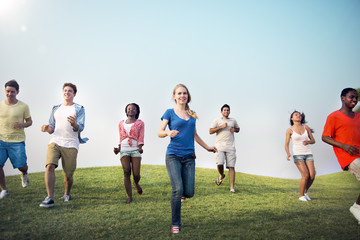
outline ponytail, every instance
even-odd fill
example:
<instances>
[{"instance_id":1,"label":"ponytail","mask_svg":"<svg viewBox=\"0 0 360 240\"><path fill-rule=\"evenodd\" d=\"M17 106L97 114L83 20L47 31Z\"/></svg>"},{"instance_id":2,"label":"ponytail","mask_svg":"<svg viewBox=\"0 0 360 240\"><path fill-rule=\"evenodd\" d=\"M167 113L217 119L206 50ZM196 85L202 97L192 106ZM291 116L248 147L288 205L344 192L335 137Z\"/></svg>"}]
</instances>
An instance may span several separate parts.
<instances>
[{"instance_id":1,"label":"ponytail","mask_svg":"<svg viewBox=\"0 0 360 240\"><path fill-rule=\"evenodd\" d=\"M198 119L198 117L196 113L194 111L190 110L190 109L188 105L187 103L185 109L188 114L195 119Z\"/></svg>"}]
</instances>

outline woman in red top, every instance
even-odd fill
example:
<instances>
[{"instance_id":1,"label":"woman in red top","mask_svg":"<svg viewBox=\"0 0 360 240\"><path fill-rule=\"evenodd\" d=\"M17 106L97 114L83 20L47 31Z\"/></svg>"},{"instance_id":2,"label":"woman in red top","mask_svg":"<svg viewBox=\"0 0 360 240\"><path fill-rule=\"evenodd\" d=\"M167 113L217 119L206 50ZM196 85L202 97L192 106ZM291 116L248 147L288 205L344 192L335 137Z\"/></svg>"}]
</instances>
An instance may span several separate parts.
<instances>
[{"instance_id":1,"label":"woman in red top","mask_svg":"<svg viewBox=\"0 0 360 240\"><path fill-rule=\"evenodd\" d=\"M132 202L132 190L130 177L131 175L131 167L132 169L134 182L133 183L139 195L143 194L142 193L142 189L139 184L140 178L141 155L143 152L142 148L144 144L144 122L138 119L140 112L140 107L135 103L131 103L126 106L125 111L128 118L126 120L122 120L119 124L120 143L118 147L114 149L114 153L117 154L120 152L120 158L124 173L124 185L129 199L125 202L128 204Z\"/></svg>"}]
</instances>

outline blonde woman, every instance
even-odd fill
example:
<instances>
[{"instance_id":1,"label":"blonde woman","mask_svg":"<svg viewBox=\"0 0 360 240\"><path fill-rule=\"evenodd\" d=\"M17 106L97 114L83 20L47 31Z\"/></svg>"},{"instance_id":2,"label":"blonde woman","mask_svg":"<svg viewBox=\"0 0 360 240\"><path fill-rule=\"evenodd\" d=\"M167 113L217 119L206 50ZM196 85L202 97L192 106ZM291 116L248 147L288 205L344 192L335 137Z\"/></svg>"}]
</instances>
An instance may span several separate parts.
<instances>
[{"instance_id":1,"label":"blonde woman","mask_svg":"<svg viewBox=\"0 0 360 240\"><path fill-rule=\"evenodd\" d=\"M196 131L196 113L189 109L188 103L192 100L190 94L186 86L182 84L178 84L173 91L173 98L176 104L175 108L167 110L162 117L162 121L158 135L161 138L169 136L171 140L166 152L166 165L172 186L171 206L172 214L172 218L171 233L177 233L180 231L181 223L181 197L191 198L194 194L195 172L195 153L194 140L205 149L210 152L215 152L217 151L215 147L209 147L199 136ZM168 125L168 130L165 129Z\"/></svg>"}]
</instances>

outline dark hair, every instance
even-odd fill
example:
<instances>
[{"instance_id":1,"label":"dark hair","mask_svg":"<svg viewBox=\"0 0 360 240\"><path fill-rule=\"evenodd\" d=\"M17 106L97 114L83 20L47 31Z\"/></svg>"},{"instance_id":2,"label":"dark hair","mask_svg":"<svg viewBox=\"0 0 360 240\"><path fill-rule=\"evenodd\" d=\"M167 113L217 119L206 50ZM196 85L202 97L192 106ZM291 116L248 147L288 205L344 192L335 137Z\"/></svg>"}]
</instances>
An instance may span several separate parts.
<instances>
[{"instance_id":1,"label":"dark hair","mask_svg":"<svg viewBox=\"0 0 360 240\"><path fill-rule=\"evenodd\" d=\"M135 119L138 119L139 117L140 112L140 108L138 104L134 103L130 103L126 105L125 110L126 116L128 116L127 111L127 107L131 105L135 106L137 112L135 116Z\"/></svg>"},{"instance_id":2,"label":"dark hair","mask_svg":"<svg viewBox=\"0 0 360 240\"><path fill-rule=\"evenodd\" d=\"M341 97L345 96L344 97L346 96L348 92L354 91L357 92L357 90L352 88L346 88L344 89L343 89L341 93Z\"/></svg>"},{"instance_id":3,"label":"dark hair","mask_svg":"<svg viewBox=\"0 0 360 240\"><path fill-rule=\"evenodd\" d=\"M300 114L302 118L301 120L301 124L303 124L307 123L305 120L305 114L303 113L298 112L300 111L295 110L291 113L290 118L290 125L293 126L294 124L294 122L292 120L293 114L298 113Z\"/></svg>"},{"instance_id":4,"label":"dark hair","mask_svg":"<svg viewBox=\"0 0 360 240\"><path fill-rule=\"evenodd\" d=\"M75 95L77 93L77 89L76 85L75 85L71 83L65 83L64 82L63 89L68 86L72 88L74 92Z\"/></svg>"},{"instance_id":5,"label":"dark hair","mask_svg":"<svg viewBox=\"0 0 360 240\"><path fill-rule=\"evenodd\" d=\"M299 113L301 116L301 122L300 122L302 125L307 123L307 121L305 119L305 114L303 113L298 112L300 111L295 110L291 113L290 118L290 125L292 126L294 125L294 121L293 123L292 118L294 113ZM311 127L310 130L313 134L314 132L314 131Z\"/></svg>"},{"instance_id":6,"label":"dark hair","mask_svg":"<svg viewBox=\"0 0 360 240\"><path fill-rule=\"evenodd\" d=\"M221 112L223 109L224 108L226 107L229 108L230 111L230 106L228 104L224 104L221 108Z\"/></svg>"},{"instance_id":7,"label":"dark hair","mask_svg":"<svg viewBox=\"0 0 360 240\"><path fill-rule=\"evenodd\" d=\"M17 80L12 80L8 81L5 85L5 89L7 87L14 87L18 92L19 90L19 84L15 81Z\"/></svg>"}]
</instances>

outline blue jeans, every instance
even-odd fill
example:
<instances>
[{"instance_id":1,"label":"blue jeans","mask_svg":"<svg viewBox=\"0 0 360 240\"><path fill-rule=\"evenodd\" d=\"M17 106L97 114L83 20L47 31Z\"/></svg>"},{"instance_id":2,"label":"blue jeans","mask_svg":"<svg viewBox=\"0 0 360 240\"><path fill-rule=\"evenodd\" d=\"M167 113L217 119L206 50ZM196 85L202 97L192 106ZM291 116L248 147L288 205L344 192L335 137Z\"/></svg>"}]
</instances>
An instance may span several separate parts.
<instances>
[{"instance_id":1,"label":"blue jeans","mask_svg":"<svg viewBox=\"0 0 360 240\"><path fill-rule=\"evenodd\" d=\"M166 165L172 186L171 204L172 216L172 226L181 226L181 197L191 198L194 194L195 174L195 159L190 155L183 157L179 157L175 155L166 155Z\"/></svg>"}]
</instances>

